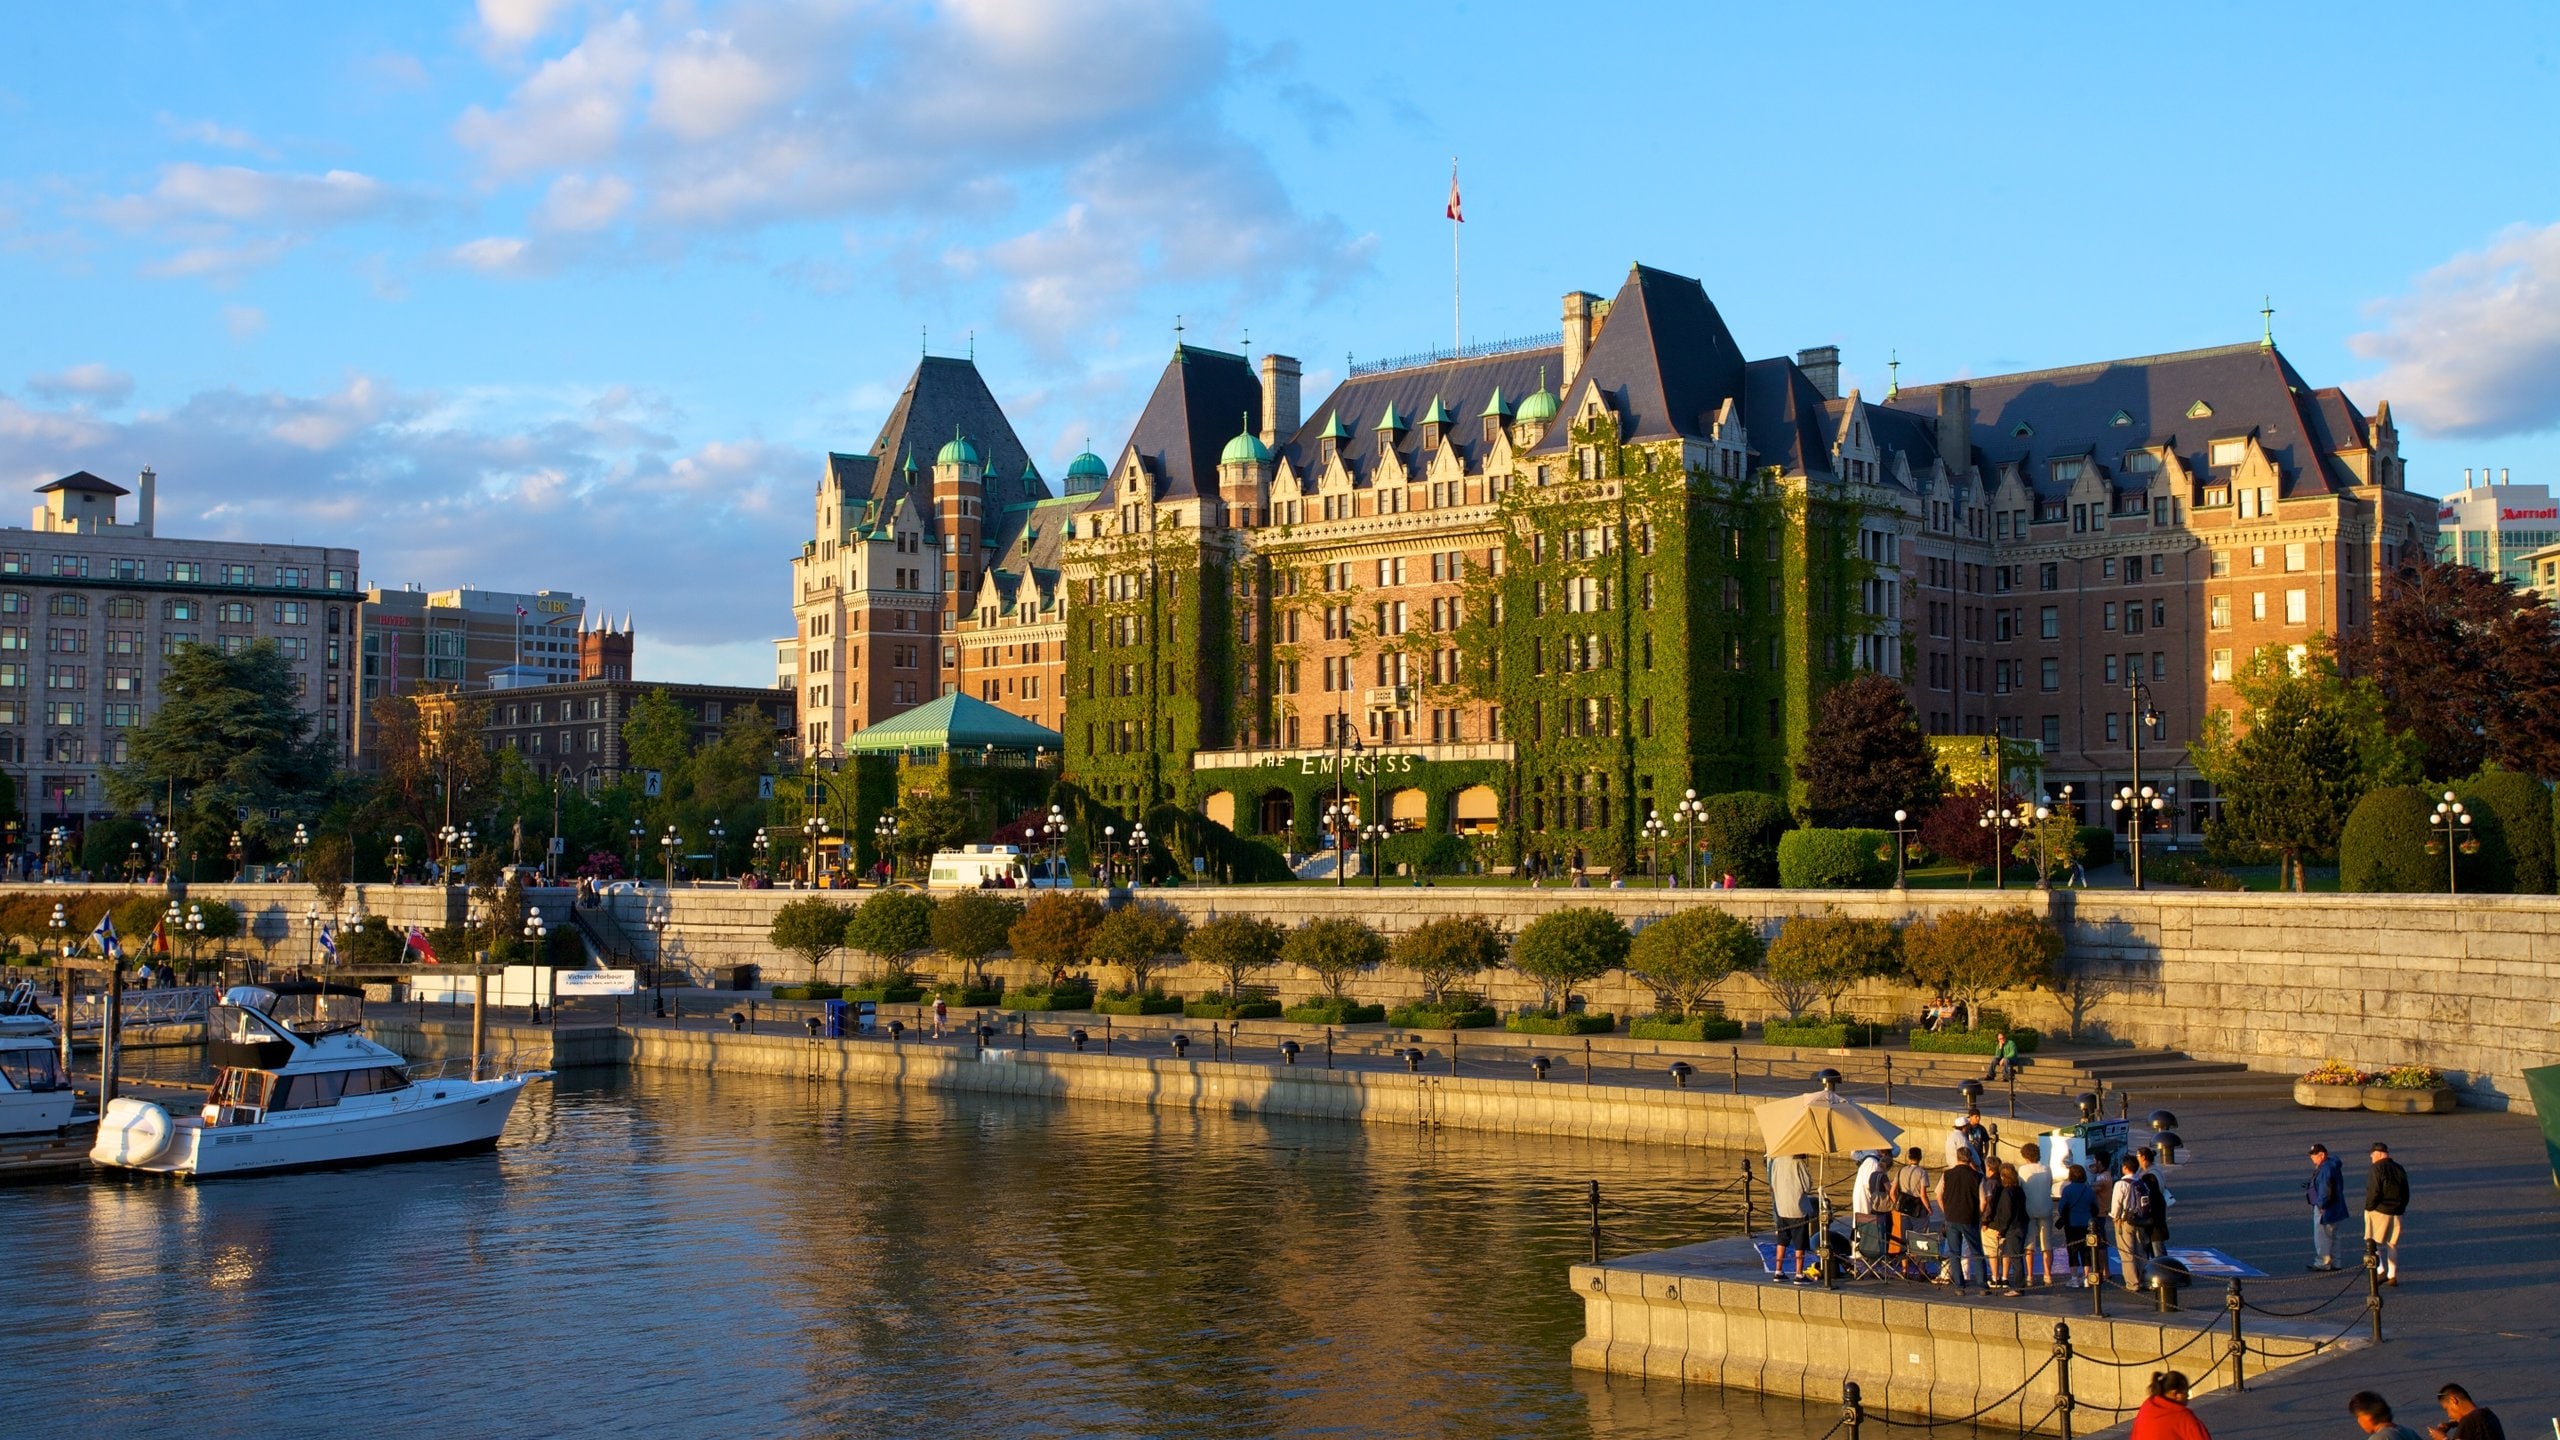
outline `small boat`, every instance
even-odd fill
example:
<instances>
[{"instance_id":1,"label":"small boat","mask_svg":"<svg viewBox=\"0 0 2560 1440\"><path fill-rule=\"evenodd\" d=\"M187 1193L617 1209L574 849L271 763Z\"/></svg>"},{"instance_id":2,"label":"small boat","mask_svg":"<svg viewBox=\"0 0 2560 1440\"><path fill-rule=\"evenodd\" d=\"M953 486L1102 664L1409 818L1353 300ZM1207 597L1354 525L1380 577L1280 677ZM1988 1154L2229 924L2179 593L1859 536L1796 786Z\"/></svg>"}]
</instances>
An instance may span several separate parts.
<instances>
[{"instance_id":1,"label":"small boat","mask_svg":"<svg viewBox=\"0 0 2560 1440\"><path fill-rule=\"evenodd\" d=\"M39 1008L32 985L24 982L0 997L0 1137L56 1134L73 1121L76 1095L70 1081L62 1073L59 1061L59 1032L52 1017Z\"/></svg>"},{"instance_id":2,"label":"small boat","mask_svg":"<svg viewBox=\"0 0 2560 1440\"><path fill-rule=\"evenodd\" d=\"M516 1070L488 1079L414 1074L400 1055L363 1037L359 1021L330 1019L326 1003L331 996L362 996L353 986L281 979L262 986L232 987L213 1009L207 1025L207 1053L216 1075L198 1113L173 1115L161 1105L128 1096L114 1100L101 1118L91 1159L102 1166L202 1177L455 1153L494 1147L525 1084L551 1076L548 1070ZM278 1002L288 996L315 1000L316 1016L290 1022L277 1016Z\"/></svg>"}]
</instances>

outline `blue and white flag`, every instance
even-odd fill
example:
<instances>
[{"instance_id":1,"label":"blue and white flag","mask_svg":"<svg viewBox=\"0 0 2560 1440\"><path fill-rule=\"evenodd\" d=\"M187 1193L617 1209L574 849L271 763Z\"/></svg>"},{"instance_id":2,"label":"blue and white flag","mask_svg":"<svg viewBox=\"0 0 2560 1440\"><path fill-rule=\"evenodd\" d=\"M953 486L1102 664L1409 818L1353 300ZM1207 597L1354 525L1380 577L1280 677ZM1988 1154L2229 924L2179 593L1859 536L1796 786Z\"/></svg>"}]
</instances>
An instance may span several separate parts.
<instances>
[{"instance_id":1,"label":"blue and white flag","mask_svg":"<svg viewBox=\"0 0 2560 1440\"><path fill-rule=\"evenodd\" d=\"M102 957L120 963L125 957L110 914L102 916L97 926L91 933L91 938L98 946Z\"/></svg>"},{"instance_id":2,"label":"blue and white flag","mask_svg":"<svg viewBox=\"0 0 2560 1440\"><path fill-rule=\"evenodd\" d=\"M328 963L335 964L338 959L338 948L332 924L324 921L319 928L317 939L318 946Z\"/></svg>"}]
</instances>

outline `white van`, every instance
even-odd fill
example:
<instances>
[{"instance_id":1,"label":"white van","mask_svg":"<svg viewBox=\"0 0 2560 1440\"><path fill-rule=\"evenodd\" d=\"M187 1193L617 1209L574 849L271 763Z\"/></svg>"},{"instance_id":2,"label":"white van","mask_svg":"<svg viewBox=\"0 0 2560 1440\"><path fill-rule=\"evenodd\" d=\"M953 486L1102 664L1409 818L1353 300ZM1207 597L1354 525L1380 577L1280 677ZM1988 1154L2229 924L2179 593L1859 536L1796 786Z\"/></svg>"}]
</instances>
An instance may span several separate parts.
<instances>
[{"instance_id":1,"label":"white van","mask_svg":"<svg viewBox=\"0 0 2560 1440\"><path fill-rule=\"evenodd\" d=\"M932 890L956 890L986 888L1031 888L1031 882L1018 847L984 844L937 852L931 857L928 888Z\"/></svg>"}]
</instances>

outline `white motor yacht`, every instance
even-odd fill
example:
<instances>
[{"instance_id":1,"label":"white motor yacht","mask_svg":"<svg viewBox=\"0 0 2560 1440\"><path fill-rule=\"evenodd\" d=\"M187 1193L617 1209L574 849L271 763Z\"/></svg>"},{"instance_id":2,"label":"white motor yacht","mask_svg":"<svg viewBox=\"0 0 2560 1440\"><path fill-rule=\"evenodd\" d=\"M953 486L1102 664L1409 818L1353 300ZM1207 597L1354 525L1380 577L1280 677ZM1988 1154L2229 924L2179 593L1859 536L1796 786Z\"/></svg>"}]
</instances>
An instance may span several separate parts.
<instances>
[{"instance_id":1,"label":"white motor yacht","mask_svg":"<svg viewBox=\"0 0 2560 1440\"><path fill-rule=\"evenodd\" d=\"M207 1051L216 1076L198 1113L174 1115L158 1104L130 1097L115 1099L101 1118L91 1160L105 1166L192 1176L210 1176L452 1153L494 1146L524 1085L550 1071L520 1070L485 1079L412 1076L401 1056L363 1037L357 1020L328 1020L324 1006L331 995L361 995L354 988L305 980L229 989L208 1019ZM312 1021L288 1023L275 1014L279 998L311 995L324 1009Z\"/></svg>"},{"instance_id":2,"label":"white motor yacht","mask_svg":"<svg viewBox=\"0 0 2560 1440\"><path fill-rule=\"evenodd\" d=\"M0 1137L52 1134L73 1121L76 1094L59 1065L59 1032L52 1018L38 1007L32 986L24 983L0 998Z\"/></svg>"}]
</instances>

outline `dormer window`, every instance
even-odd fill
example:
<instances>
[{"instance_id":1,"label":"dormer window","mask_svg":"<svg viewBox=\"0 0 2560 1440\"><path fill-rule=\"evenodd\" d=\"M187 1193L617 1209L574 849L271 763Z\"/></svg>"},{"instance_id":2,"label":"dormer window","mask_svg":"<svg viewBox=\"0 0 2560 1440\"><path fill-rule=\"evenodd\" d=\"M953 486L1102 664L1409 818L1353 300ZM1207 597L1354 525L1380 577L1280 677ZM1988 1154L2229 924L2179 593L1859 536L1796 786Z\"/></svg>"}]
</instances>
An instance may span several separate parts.
<instances>
[{"instance_id":1,"label":"dormer window","mask_svg":"<svg viewBox=\"0 0 2560 1440\"><path fill-rule=\"evenodd\" d=\"M1330 436L1320 439L1319 450L1319 463L1330 464L1336 461L1339 455L1338 440Z\"/></svg>"},{"instance_id":2,"label":"dormer window","mask_svg":"<svg viewBox=\"0 0 2560 1440\"><path fill-rule=\"evenodd\" d=\"M2245 437L2213 441L2209 451L2209 462L2211 466L2219 468L2239 465L2246 458L2247 444Z\"/></svg>"},{"instance_id":3,"label":"dormer window","mask_svg":"<svg viewBox=\"0 0 2560 1440\"><path fill-rule=\"evenodd\" d=\"M2052 466L2052 480L2059 485L2073 483L2080 479L2085 469L2085 460L2078 458L2053 461Z\"/></svg>"},{"instance_id":4,"label":"dormer window","mask_svg":"<svg viewBox=\"0 0 2560 1440\"><path fill-rule=\"evenodd\" d=\"M1503 436L1503 418L1496 415L1488 415L1483 418L1483 441L1489 445L1495 443Z\"/></svg>"},{"instance_id":5,"label":"dormer window","mask_svg":"<svg viewBox=\"0 0 2560 1440\"><path fill-rule=\"evenodd\" d=\"M2122 458L2121 467L2126 474L2141 475L2156 473L2161 467L2159 453L2149 450L2134 450L2126 453Z\"/></svg>"}]
</instances>

